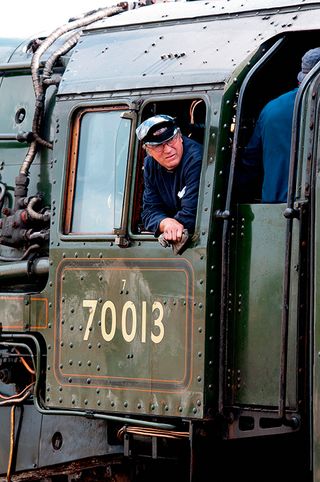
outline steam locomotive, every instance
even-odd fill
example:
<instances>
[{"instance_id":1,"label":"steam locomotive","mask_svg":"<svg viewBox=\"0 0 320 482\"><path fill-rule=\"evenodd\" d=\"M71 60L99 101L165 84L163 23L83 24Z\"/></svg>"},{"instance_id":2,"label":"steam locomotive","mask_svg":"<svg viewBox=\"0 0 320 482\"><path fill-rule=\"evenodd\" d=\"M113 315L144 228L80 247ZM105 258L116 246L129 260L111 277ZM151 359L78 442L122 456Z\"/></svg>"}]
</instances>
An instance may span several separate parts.
<instances>
[{"instance_id":1,"label":"steam locomotive","mask_svg":"<svg viewBox=\"0 0 320 482\"><path fill-rule=\"evenodd\" d=\"M234 192L236 166L251 135L261 108L271 99L296 86L301 57L306 50L318 46L320 3L310 0L222 0L160 3L133 8L123 3L74 18L45 37L0 40L0 208L0 480L9 481L69 482L74 481L220 481L320 481L319 417L320 321L318 295L319 269L319 98L320 66L315 65L299 87L294 114L287 203L240 202ZM184 134L204 145L195 232L181 255L162 247L141 221L144 152L135 135L135 128L153 114L173 115Z\"/></svg>"}]
</instances>

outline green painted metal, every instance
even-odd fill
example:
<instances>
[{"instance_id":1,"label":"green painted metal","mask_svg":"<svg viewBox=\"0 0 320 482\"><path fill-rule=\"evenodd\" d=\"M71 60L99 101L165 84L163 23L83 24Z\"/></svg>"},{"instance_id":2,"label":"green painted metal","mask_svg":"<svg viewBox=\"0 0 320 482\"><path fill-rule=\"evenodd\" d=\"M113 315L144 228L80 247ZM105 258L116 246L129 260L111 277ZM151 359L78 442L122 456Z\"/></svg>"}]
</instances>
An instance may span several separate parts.
<instances>
[{"instance_id":1,"label":"green painted metal","mask_svg":"<svg viewBox=\"0 0 320 482\"><path fill-rule=\"evenodd\" d=\"M1 44L0 51L0 63L7 63L10 59L16 48L18 48L22 41L21 39L17 39L11 38L10 39L6 38L1 38L0 41L0 46Z\"/></svg>"},{"instance_id":2,"label":"green painted metal","mask_svg":"<svg viewBox=\"0 0 320 482\"><path fill-rule=\"evenodd\" d=\"M161 260L159 250L147 259L140 258L137 252L130 252L119 259L119 253L109 250L110 258L101 258L93 252L88 260L80 251L76 260L67 257L57 263L55 273L56 308L54 334L52 360L49 353L48 362L52 364L54 378L48 377L51 396L48 406L59 406L59 398L64 397L61 406L78 408L87 405L89 409L134 413L149 413L175 415L181 413L201 415L201 383L195 379L194 372L200 373L199 363L194 364L194 345L199 343L195 327L198 323L198 315L193 305L194 274L192 266L187 260ZM90 310L94 316L89 330Z\"/></svg>"},{"instance_id":3,"label":"green painted metal","mask_svg":"<svg viewBox=\"0 0 320 482\"><path fill-rule=\"evenodd\" d=\"M230 373L233 372L232 389L233 403L244 405L263 406L278 406L281 338L281 324L284 265L286 221L283 215L285 204L271 205L256 204L240 206L235 225L231 248L233 255L230 268L234 278L231 302L233 319L232 340L234 347L232 351L234 358L231 362ZM297 367L296 352L291 354L288 392L289 406L296 407L296 373ZM293 304L293 312L291 318L291 331L289 345L294 348L297 342L297 307ZM292 297L297 303L297 270L291 279Z\"/></svg>"},{"instance_id":4,"label":"green painted metal","mask_svg":"<svg viewBox=\"0 0 320 482\"><path fill-rule=\"evenodd\" d=\"M239 100L240 87L258 61L269 76L275 58L283 59L297 44L309 45L319 32L319 2L253 2L218 2L155 5L109 18L85 29L76 47L61 58L53 73L63 76L47 89L42 136L53 143L53 150L41 146L30 169L28 194L44 193L44 203L51 208L50 239L24 259L20 247L0 246L0 282L1 340L8 336L42 354L36 359L37 378L36 407L43 415L100 417L113 422L137 424L168 430L176 426L191 433L188 422L209 426L224 417L223 434L213 425L217 439L290 435L301 427L314 453L314 482L319 482L318 383L318 217L319 206L316 168L319 148L316 144L318 85L315 81L303 98L298 136L298 186L294 203L300 217L294 219L291 239L292 256L290 266L285 266L288 222L283 214L286 205L238 204L232 200L230 213L225 212L232 149L242 149L232 143L238 123L245 132L265 97L267 84L258 69L247 86L242 106ZM205 105L204 154L195 234L187 251L175 257L170 249L164 250L150 234L140 233L133 227L139 151L134 134L135 127L150 106L189 105L191 99L201 99ZM70 180L76 170L78 131L74 128L77 113L86 109L109 109L124 106L131 126L124 192L125 206L122 224L116 233L70 233L65 229ZM0 133L31 132L36 103L30 68L30 56L20 44L3 47L0 93ZM30 146L8 140L0 142L0 181L7 186L6 208L13 208L15 181ZM281 328L284 310L290 312L286 374L281 373L283 342ZM285 407L289 421L279 418L281 375L286 379ZM284 277L290 276L289 306L283 306ZM33 452L20 457L18 468L29 467ZM226 313L224 339L220 332L222 312ZM63 44L61 39L51 47L45 59ZM271 61L263 55L276 44ZM316 193L314 209L310 199L310 189ZM315 260L303 247L314 248ZM17 259L11 264L3 259L11 255ZM121 245L119 233L129 239ZM224 266L222 256L224 248L228 255ZM307 428L313 420L314 436ZM222 230L228 226L225 244ZM240 425L250 419L244 431ZM255 92L255 81L262 96ZM76 459L74 451L67 460ZM266 417L269 425L262 427Z\"/></svg>"},{"instance_id":5,"label":"green painted metal","mask_svg":"<svg viewBox=\"0 0 320 482\"><path fill-rule=\"evenodd\" d=\"M186 3L183 12L183 17L188 19L188 10L193 17L192 21L179 21L176 17L182 14L179 4L166 6L165 21L162 20L164 7L152 11L152 19L147 16L148 8L134 11L107 20L111 28L115 22L115 27L108 30L103 35L90 33L83 36L81 48L75 50L72 56L73 69L68 69L58 92L64 96L77 93L114 91L165 86L196 85L231 81L234 72L240 65L244 67L252 55L260 47L261 42L293 30L298 31L308 25L308 29L317 28L317 22L313 11L306 5L301 9L301 2L289 9L263 9L252 5L253 11L240 13L235 16L227 13L229 9L234 10L229 2L222 2L220 15L215 15L215 6L209 2ZM143 25L137 29L121 26L140 21ZM176 21L175 29L171 28L170 21ZM92 73L88 79L87 68ZM122 45L126 45L125 53Z\"/></svg>"},{"instance_id":6,"label":"green painted metal","mask_svg":"<svg viewBox=\"0 0 320 482\"><path fill-rule=\"evenodd\" d=\"M319 320L319 296L317 296L319 284L319 233L318 229L315 229L315 242L314 246L315 254L315 270L314 311L315 315L314 336L314 353L313 358L314 366L314 370L313 374L314 378L314 394L312 406L313 411L313 415L312 419L314 434L313 456L314 460L314 468L318 473L320 466L319 454L320 448L320 435L318 429L317 429L319 421L319 406L317 402L319 395L319 367L320 349L319 344L320 336L318 318ZM317 191L316 213L316 218L318 221L319 211L319 175L317 175L316 187Z\"/></svg>"}]
</instances>

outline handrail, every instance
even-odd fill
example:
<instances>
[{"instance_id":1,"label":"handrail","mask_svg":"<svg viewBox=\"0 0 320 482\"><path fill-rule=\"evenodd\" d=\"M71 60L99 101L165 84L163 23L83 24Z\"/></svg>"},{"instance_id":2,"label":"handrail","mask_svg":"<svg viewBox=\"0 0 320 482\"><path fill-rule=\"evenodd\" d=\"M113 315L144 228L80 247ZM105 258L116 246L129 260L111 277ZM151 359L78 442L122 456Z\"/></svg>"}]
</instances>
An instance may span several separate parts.
<instances>
[{"instance_id":1,"label":"handrail","mask_svg":"<svg viewBox=\"0 0 320 482\"><path fill-rule=\"evenodd\" d=\"M243 101L244 93L249 82L253 76L265 61L268 58L274 54L274 53L284 41L284 37L282 37L268 50L249 72L241 86L239 94L232 150L228 184L225 208L222 213L216 213L218 217L223 220L222 247L221 252L222 272L221 273L221 295L220 318L219 351L219 385L218 408L219 413L222 413L224 405L225 373L226 356L227 316L227 307L228 285L229 279L228 275L229 269L229 237L230 211L234 174L239 134L240 114Z\"/></svg>"},{"instance_id":2,"label":"handrail","mask_svg":"<svg viewBox=\"0 0 320 482\"><path fill-rule=\"evenodd\" d=\"M301 111L302 98L313 77L319 72L320 66L320 62L313 67L313 68L305 77L298 90L295 102L293 117L293 130L291 144L291 149L287 205L283 215L287 218L286 235L286 241L285 268L283 282L283 304L281 324L281 342L280 365L279 398L279 417L285 421L286 411L287 370L288 350L289 315L290 293L290 287L291 273L290 269L292 254L292 241L293 219L299 217L299 213L294 207L297 176L298 152L298 146L300 130L300 126L298 121Z\"/></svg>"},{"instance_id":3,"label":"handrail","mask_svg":"<svg viewBox=\"0 0 320 482\"><path fill-rule=\"evenodd\" d=\"M32 139L32 133L26 132L22 132L20 133L15 134L13 133L0 133L0 141L17 141L21 143L30 143Z\"/></svg>"}]
</instances>

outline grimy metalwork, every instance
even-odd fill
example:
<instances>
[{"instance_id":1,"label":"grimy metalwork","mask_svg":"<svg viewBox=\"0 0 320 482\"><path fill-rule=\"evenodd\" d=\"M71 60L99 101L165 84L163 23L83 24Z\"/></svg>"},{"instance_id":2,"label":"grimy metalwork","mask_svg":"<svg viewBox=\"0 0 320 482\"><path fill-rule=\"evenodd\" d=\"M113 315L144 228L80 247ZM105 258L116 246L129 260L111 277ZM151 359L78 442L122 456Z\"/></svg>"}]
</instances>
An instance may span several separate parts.
<instances>
[{"instance_id":1,"label":"grimy metalwork","mask_svg":"<svg viewBox=\"0 0 320 482\"><path fill-rule=\"evenodd\" d=\"M303 52L320 45L320 2L308 0L221 0L161 3L130 9L125 3L74 18L48 35L27 39L1 39L0 44L0 418L0 479L6 481L116 481L245 482L282 481L320 482L320 365L319 260L320 218L319 145L320 66L316 65L299 86L294 113L287 203L240 203L234 191L236 166L263 106L271 99L296 86ZM137 126L149 116L162 113L176 117L183 133L204 145L195 231L186 249L178 255L160 245L153 233L146 231L141 220L144 152L134 133Z\"/></svg>"}]
</instances>

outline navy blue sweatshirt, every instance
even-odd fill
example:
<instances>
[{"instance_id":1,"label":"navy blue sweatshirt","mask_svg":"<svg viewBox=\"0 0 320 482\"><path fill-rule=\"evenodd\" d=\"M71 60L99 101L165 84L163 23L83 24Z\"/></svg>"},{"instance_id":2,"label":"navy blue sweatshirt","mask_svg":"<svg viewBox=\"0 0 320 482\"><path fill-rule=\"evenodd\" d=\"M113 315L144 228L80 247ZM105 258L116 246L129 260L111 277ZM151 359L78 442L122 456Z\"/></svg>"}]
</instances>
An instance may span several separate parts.
<instances>
[{"instance_id":1,"label":"navy blue sweatshirt","mask_svg":"<svg viewBox=\"0 0 320 482\"><path fill-rule=\"evenodd\" d=\"M144 163L144 183L143 206L142 219L146 230L154 232L157 236L160 222L165 218L170 217L175 219L192 233L194 229L197 206L199 183L203 152L202 145L191 139L183 137L183 155L179 164L174 170L168 171L150 156L146 157Z\"/></svg>"}]
</instances>

